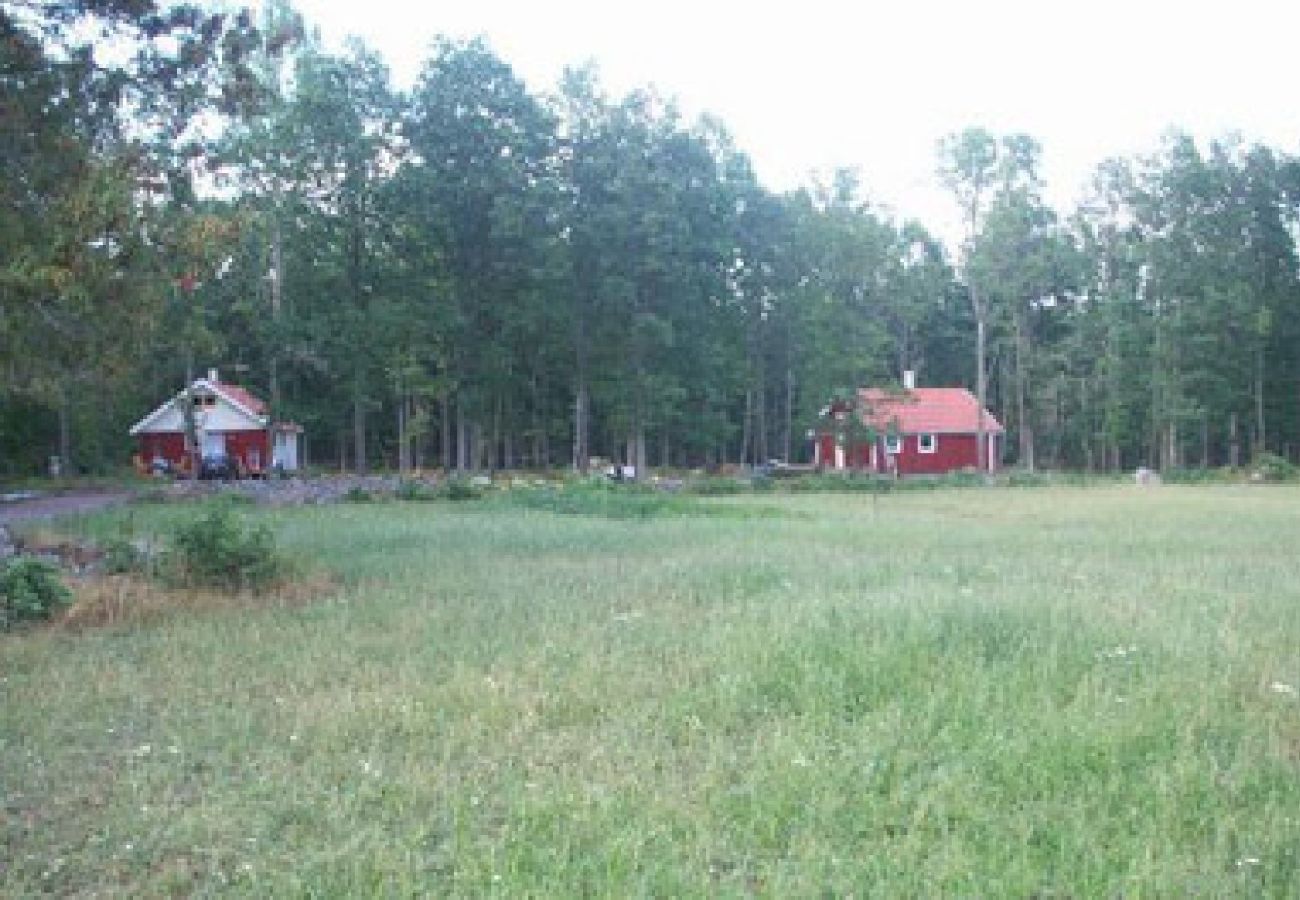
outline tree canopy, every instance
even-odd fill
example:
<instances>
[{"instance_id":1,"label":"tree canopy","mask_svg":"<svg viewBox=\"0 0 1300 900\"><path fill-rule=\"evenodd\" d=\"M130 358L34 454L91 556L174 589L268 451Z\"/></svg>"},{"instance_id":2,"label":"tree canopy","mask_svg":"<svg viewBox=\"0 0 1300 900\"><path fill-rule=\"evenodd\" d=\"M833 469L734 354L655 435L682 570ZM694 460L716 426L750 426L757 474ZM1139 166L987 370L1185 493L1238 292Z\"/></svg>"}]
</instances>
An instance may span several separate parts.
<instances>
[{"instance_id":1,"label":"tree canopy","mask_svg":"<svg viewBox=\"0 0 1300 900\"><path fill-rule=\"evenodd\" d=\"M609 97L593 67L569 69L550 93L536 93L484 41L435 40L418 82L407 92L394 87L383 60L360 44L328 52L287 3L270 3L259 16L132 2L62 1L0 10L0 475L34 470L53 452L92 472L126 461L128 425L197 370L215 366L269 398L274 412L305 424L317 465L472 468L586 466L593 456L664 467L808 459L807 433L830 398L859 386L896 384L911 369L922 384L971 386L1008 428L1007 463L1083 468L1238 464L1261 452L1300 456L1300 302L1296 243L1300 161L1281 150L1225 138L1207 145L1177 132L1143 156L1101 162L1088 197L1074 209L1052 209L1042 197L1037 140L970 127L939 142L935 164L965 227L961 245L948 248L921 222L899 220L875 204L849 169L787 194L767 190L719 120L686 121L673 103L649 90Z\"/></svg>"}]
</instances>

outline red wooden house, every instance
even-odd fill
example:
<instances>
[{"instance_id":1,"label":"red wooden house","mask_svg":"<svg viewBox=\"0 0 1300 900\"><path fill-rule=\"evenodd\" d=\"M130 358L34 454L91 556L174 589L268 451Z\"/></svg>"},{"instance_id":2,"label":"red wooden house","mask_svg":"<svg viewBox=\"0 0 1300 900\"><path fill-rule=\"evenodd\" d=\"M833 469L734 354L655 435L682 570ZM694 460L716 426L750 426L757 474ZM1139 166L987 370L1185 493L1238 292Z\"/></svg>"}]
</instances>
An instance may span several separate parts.
<instances>
[{"instance_id":1,"label":"red wooden house","mask_svg":"<svg viewBox=\"0 0 1300 900\"><path fill-rule=\"evenodd\" d=\"M164 461L177 471L188 471L195 448L202 457L228 456L242 474L259 476L274 468L293 472L299 468L301 427L289 422L271 423L264 402L240 386L221 382L215 369L161 405L131 428L130 434L139 440L139 461L146 469ZM193 404L197 448L187 446L184 403Z\"/></svg>"},{"instance_id":2,"label":"red wooden house","mask_svg":"<svg viewBox=\"0 0 1300 900\"><path fill-rule=\"evenodd\" d=\"M895 474L939 474L966 469L978 469L978 444L979 418L982 414L987 451L986 459L989 472L998 470L1003 440L1003 426L986 410L981 410L977 400L966 388L923 388L909 387L898 390L867 388L858 390L855 403L836 403L827 408L824 427L815 435L814 464L831 469L853 469Z\"/></svg>"}]
</instances>

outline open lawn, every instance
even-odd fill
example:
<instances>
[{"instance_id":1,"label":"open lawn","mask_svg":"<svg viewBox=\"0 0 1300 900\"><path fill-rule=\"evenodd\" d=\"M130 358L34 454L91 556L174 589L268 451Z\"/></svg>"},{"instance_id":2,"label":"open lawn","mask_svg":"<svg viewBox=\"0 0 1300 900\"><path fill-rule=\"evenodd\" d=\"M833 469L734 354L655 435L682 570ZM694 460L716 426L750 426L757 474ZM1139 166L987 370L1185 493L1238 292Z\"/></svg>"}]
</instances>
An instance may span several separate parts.
<instances>
[{"instance_id":1,"label":"open lawn","mask_svg":"<svg viewBox=\"0 0 1300 900\"><path fill-rule=\"evenodd\" d=\"M290 554L343 579L337 595L303 607L179 614L141 625L75 632L47 629L0 638L0 894L233 892L260 895L811 895L1300 895L1300 488L1131 486L706 498L642 520L560 514L491 503L371 503L264 513ZM192 510L141 507L104 514L84 526L107 535L126 514L143 530Z\"/></svg>"}]
</instances>

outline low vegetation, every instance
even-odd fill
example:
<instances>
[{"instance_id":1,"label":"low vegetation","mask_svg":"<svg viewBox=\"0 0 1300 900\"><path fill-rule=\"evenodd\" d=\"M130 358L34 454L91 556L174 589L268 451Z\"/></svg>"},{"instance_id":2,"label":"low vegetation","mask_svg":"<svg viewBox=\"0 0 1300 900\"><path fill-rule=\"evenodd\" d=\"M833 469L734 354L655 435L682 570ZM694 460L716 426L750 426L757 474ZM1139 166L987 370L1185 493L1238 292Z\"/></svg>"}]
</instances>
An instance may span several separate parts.
<instances>
[{"instance_id":1,"label":"low vegetation","mask_svg":"<svg viewBox=\"0 0 1300 900\"><path fill-rule=\"evenodd\" d=\"M483 502L350 504L240 513L275 533L279 552L330 573L341 587L314 601L208 607L80 631L25 629L0 642L0 894L497 895L721 895L1294 896L1300 889L1300 602L1296 559L1277 540L1300 529L1300 493L1290 485L1123 486L703 497L669 494L663 514L610 516L603 504L641 503L638 492L495 493ZM196 513L163 504L105 513L78 526L88 536L168 534Z\"/></svg>"},{"instance_id":2,"label":"low vegetation","mask_svg":"<svg viewBox=\"0 0 1300 900\"><path fill-rule=\"evenodd\" d=\"M48 561L32 557L17 557L0 564L0 632L23 623L47 619L71 600L71 594L60 578L57 566Z\"/></svg>"}]
</instances>

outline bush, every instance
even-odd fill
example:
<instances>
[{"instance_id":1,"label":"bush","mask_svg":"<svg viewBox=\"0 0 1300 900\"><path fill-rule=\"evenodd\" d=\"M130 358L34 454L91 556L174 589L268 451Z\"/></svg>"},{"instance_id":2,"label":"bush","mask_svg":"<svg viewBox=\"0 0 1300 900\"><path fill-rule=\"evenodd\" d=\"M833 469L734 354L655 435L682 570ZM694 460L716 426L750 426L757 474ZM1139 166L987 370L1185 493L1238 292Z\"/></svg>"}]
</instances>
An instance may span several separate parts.
<instances>
[{"instance_id":1,"label":"bush","mask_svg":"<svg viewBox=\"0 0 1300 900\"><path fill-rule=\"evenodd\" d=\"M443 482L437 493L441 498L454 501L461 501L476 500L482 498L484 494L484 489L474 484L468 478L450 478Z\"/></svg>"},{"instance_id":2,"label":"bush","mask_svg":"<svg viewBox=\"0 0 1300 900\"><path fill-rule=\"evenodd\" d=\"M103 544L103 568L106 574L123 574L142 571L145 567L145 556L137 546L129 540L121 539L115 539Z\"/></svg>"},{"instance_id":3,"label":"bush","mask_svg":"<svg viewBox=\"0 0 1300 900\"><path fill-rule=\"evenodd\" d=\"M422 482L414 480L402 480L394 492L395 499L406 501L428 501L437 499L437 493Z\"/></svg>"},{"instance_id":4,"label":"bush","mask_svg":"<svg viewBox=\"0 0 1300 900\"><path fill-rule=\"evenodd\" d=\"M790 478L780 482L781 489L797 493L810 492L857 492L861 491L885 493L895 488L896 482L892 478L864 473L843 473L819 472Z\"/></svg>"},{"instance_id":5,"label":"bush","mask_svg":"<svg viewBox=\"0 0 1300 900\"><path fill-rule=\"evenodd\" d=\"M47 619L55 610L71 601L71 593L60 579L57 567L50 562L32 557L19 557L9 561L0 571L0 630L6 630L21 622Z\"/></svg>"},{"instance_id":6,"label":"bush","mask_svg":"<svg viewBox=\"0 0 1300 900\"><path fill-rule=\"evenodd\" d=\"M178 527L172 541L172 549L168 556L168 575L183 584L220 587L233 589L265 587L281 574L283 564L275 549L273 535L265 525L245 526L229 507L224 505L213 508L206 516Z\"/></svg>"},{"instance_id":7,"label":"bush","mask_svg":"<svg viewBox=\"0 0 1300 900\"><path fill-rule=\"evenodd\" d=\"M1253 473L1256 480L1268 481L1273 482L1290 480L1296 477L1297 470L1295 466L1283 457L1270 453L1260 453L1254 460Z\"/></svg>"},{"instance_id":8,"label":"bush","mask_svg":"<svg viewBox=\"0 0 1300 900\"><path fill-rule=\"evenodd\" d=\"M343 494L341 499L346 502L355 503L368 503L374 500L373 495L367 490L360 486L353 486Z\"/></svg>"}]
</instances>

